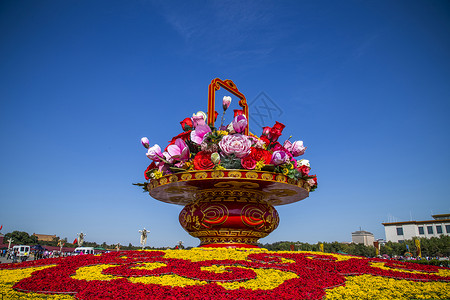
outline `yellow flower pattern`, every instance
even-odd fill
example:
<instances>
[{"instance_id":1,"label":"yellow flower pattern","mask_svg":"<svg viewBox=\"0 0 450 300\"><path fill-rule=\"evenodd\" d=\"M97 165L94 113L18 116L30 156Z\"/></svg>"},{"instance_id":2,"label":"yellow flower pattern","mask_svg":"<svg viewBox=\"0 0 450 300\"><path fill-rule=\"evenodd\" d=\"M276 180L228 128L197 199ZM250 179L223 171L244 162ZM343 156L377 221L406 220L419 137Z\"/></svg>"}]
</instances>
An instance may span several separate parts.
<instances>
[{"instance_id":1,"label":"yellow flower pattern","mask_svg":"<svg viewBox=\"0 0 450 300\"><path fill-rule=\"evenodd\" d=\"M346 282L341 286L327 289L325 299L341 300L352 299L450 299L450 282L423 282L410 280L396 279L366 274L355 276L345 276ZM115 264L98 264L78 268L71 278L77 280L92 281L96 280L103 281L111 281L120 278L124 278L133 283L146 284L155 284L172 287L200 286L210 284L208 281L189 278L174 274L166 274L155 276L124 277L116 275L109 275L103 272L109 268L114 268L120 266ZM228 290L246 289L251 290L272 290L288 280L298 278L298 275L292 272L268 267L258 268L253 268L236 265L214 265L204 267L200 270L218 273L231 272L227 268L231 267L251 270L256 274L255 278L238 281L216 281L217 284ZM71 294L50 294L26 293L13 289L14 284L28 277L33 276L33 272L54 267L54 265L39 267L28 267L24 264L24 268L14 269L0 269L0 294L6 299L74 299ZM279 252L270 252L264 249L224 249L197 248L189 250L165 250L163 258L181 259L196 262L208 260L232 260L249 261L248 256L253 253L295 253L289 251ZM329 257L336 261L346 261L350 259L365 259L360 257L346 255L301 251L296 253L311 254L311 259L318 254ZM154 270L167 265L160 262L144 262L134 265L132 269ZM371 267L387 270L394 270L383 262L370 262ZM450 276L450 270L441 268L434 274L439 276L446 277ZM424 271L414 271L395 268L395 271L422 274L431 274ZM290 258L280 258L282 264L296 262Z\"/></svg>"}]
</instances>

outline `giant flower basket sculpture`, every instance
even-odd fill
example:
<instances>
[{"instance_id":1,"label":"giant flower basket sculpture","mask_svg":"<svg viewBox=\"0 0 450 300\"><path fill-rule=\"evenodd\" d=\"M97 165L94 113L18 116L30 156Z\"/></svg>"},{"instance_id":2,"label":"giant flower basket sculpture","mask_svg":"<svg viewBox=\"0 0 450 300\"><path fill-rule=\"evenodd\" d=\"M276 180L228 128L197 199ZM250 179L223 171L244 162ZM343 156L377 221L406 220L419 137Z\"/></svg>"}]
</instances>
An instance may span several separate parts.
<instances>
[{"instance_id":1,"label":"giant flower basket sculpture","mask_svg":"<svg viewBox=\"0 0 450 300\"><path fill-rule=\"evenodd\" d=\"M185 206L178 217L183 228L191 235L200 239L202 247L256 247L259 239L265 237L278 227L279 216L274 206L289 204L306 198L317 186L316 175L310 175L309 160L296 160L295 157L303 155L306 149L301 141L286 141L281 145L278 140L285 126L278 122L272 127L264 127L259 137L249 132L248 118L249 112L245 97L231 80L222 80L215 78L209 86L208 114L201 111L180 122L184 132L174 137L163 152L158 144L151 147L148 138L142 138L141 142L148 149L147 156L153 161L145 171L146 184L140 184L153 198L167 203ZM221 126L214 127L218 114L215 110L215 92L222 87L237 97L242 108L234 111L234 120L229 125L223 126L224 115L230 105L231 97L224 97L222 103L223 112Z\"/></svg>"}]
</instances>

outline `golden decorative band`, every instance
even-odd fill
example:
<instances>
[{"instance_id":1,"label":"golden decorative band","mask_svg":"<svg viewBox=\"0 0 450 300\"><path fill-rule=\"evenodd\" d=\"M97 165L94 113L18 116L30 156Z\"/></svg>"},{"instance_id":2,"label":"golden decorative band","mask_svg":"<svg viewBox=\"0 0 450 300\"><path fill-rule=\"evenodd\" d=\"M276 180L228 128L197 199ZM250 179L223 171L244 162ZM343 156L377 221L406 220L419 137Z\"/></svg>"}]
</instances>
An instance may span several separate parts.
<instances>
[{"instance_id":1,"label":"golden decorative band","mask_svg":"<svg viewBox=\"0 0 450 300\"><path fill-rule=\"evenodd\" d=\"M282 174L270 172L249 170L225 170L221 171L215 170L205 170L201 171L190 171L179 173L162 176L160 179L152 179L147 185L148 190L171 183L178 182L192 181L214 179L229 179L233 178L239 180L245 180L273 182L283 183L300 187L306 189L309 193L310 187L304 180L300 179L297 180L289 178ZM250 186L245 188L251 188Z\"/></svg>"}]
</instances>

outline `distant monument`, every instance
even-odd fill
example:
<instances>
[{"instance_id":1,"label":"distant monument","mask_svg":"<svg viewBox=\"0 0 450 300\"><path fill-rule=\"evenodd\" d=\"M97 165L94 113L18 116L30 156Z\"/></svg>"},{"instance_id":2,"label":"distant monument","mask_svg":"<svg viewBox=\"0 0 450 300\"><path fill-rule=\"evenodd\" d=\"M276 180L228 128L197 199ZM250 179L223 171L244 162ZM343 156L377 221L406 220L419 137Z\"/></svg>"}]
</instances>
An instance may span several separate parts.
<instances>
[{"instance_id":1,"label":"distant monument","mask_svg":"<svg viewBox=\"0 0 450 300\"><path fill-rule=\"evenodd\" d=\"M82 231L81 233L78 233L77 236L78 236L77 243L80 248L82 246L84 242L84 238L86 234L85 235Z\"/></svg>"},{"instance_id":2,"label":"distant monument","mask_svg":"<svg viewBox=\"0 0 450 300\"><path fill-rule=\"evenodd\" d=\"M140 243L142 247L143 250L145 248L145 246L147 239L147 233L151 232L147 230L146 230L145 226L143 230L139 230L139 231L141 234L140 239Z\"/></svg>"}]
</instances>

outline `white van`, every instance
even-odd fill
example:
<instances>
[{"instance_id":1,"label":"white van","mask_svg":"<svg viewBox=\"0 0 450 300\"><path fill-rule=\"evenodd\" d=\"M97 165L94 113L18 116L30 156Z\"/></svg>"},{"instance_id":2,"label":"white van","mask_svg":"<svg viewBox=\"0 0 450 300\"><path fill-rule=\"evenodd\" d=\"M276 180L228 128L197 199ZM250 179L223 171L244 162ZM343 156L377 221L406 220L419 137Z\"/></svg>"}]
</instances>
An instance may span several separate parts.
<instances>
[{"instance_id":1,"label":"white van","mask_svg":"<svg viewBox=\"0 0 450 300\"><path fill-rule=\"evenodd\" d=\"M30 246L26 245L15 245L17 246L13 246L12 250L14 251L17 250L17 256L21 257L24 256L30 256Z\"/></svg>"},{"instance_id":2,"label":"white van","mask_svg":"<svg viewBox=\"0 0 450 300\"><path fill-rule=\"evenodd\" d=\"M74 250L74 254L94 254L94 248L92 247L78 247Z\"/></svg>"}]
</instances>

